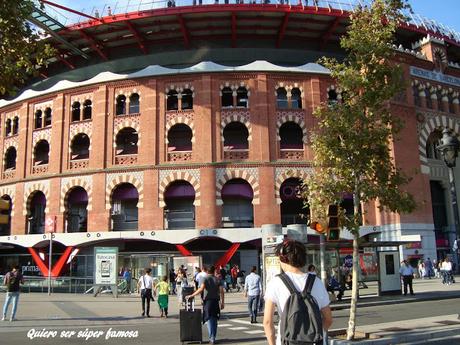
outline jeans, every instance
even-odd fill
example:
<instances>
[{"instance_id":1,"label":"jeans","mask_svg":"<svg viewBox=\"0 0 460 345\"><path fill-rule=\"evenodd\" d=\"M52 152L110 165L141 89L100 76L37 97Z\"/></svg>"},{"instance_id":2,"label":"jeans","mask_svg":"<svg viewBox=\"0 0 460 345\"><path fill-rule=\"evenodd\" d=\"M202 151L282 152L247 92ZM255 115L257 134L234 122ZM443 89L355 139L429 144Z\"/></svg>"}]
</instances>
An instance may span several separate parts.
<instances>
[{"instance_id":1,"label":"jeans","mask_svg":"<svg viewBox=\"0 0 460 345\"><path fill-rule=\"evenodd\" d=\"M248 296L248 308L251 318L251 320L255 320L257 316L258 312L259 298L261 297L258 295L254 295L256 296Z\"/></svg>"},{"instance_id":2,"label":"jeans","mask_svg":"<svg viewBox=\"0 0 460 345\"><path fill-rule=\"evenodd\" d=\"M13 301L13 303L11 317L12 318L14 319L16 314L19 297L19 292L7 292L3 309L3 317L6 318L10 302Z\"/></svg>"},{"instance_id":3,"label":"jeans","mask_svg":"<svg viewBox=\"0 0 460 345\"><path fill-rule=\"evenodd\" d=\"M208 321L207 320L207 325L209 337L209 340L213 342L216 340L217 330L217 318L215 317L210 317Z\"/></svg>"}]
</instances>

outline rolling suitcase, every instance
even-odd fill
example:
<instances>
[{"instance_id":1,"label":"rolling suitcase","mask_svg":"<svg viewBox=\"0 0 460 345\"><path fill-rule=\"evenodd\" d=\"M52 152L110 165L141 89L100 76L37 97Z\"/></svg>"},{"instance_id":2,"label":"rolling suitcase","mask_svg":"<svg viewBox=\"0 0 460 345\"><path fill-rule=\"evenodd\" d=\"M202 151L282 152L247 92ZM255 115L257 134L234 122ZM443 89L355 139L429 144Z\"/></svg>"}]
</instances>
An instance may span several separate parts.
<instances>
[{"instance_id":1,"label":"rolling suitcase","mask_svg":"<svg viewBox=\"0 0 460 345\"><path fill-rule=\"evenodd\" d=\"M190 301L186 304L185 309L181 309L179 317L180 323L180 341L183 343L181 344L194 342L201 344L202 340L202 320L201 309L194 309L194 301Z\"/></svg>"}]
</instances>

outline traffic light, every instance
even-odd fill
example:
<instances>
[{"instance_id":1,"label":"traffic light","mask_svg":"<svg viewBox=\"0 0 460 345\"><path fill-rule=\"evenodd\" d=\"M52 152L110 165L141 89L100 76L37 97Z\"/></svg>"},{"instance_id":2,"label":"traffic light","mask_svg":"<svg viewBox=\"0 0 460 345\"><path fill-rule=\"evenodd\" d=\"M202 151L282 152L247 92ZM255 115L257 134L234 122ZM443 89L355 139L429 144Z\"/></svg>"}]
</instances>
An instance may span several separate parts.
<instances>
[{"instance_id":1,"label":"traffic light","mask_svg":"<svg viewBox=\"0 0 460 345\"><path fill-rule=\"evenodd\" d=\"M324 223L319 222L317 221L313 221L315 222L311 222L309 226L310 228L318 232L319 233L325 233L327 230L327 228Z\"/></svg>"},{"instance_id":2,"label":"traffic light","mask_svg":"<svg viewBox=\"0 0 460 345\"><path fill-rule=\"evenodd\" d=\"M10 213L10 209L11 203L9 200L5 200L0 198L0 224L7 224L9 223Z\"/></svg>"},{"instance_id":3,"label":"traffic light","mask_svg":"<svg viewBox=\"0 0 460 345\"><path fill-rule=\"evenodd\" d=\"M337 205L329 205L328 214L327 240L330 241L339 241L340 239L339 214L338 216L339 206Z\"/></svg>"}]
</instances>

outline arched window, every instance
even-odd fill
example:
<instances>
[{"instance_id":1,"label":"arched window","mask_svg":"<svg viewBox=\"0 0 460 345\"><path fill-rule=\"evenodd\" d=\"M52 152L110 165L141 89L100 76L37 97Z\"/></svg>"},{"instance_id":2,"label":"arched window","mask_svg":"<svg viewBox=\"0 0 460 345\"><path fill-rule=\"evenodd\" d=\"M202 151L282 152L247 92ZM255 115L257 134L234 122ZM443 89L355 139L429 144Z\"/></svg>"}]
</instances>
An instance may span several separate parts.
<instances>
[{"instance_id":1,"label":"arched window","mask_svg":"<svg viewBox=\"0 0 460 345\"><path fill-rule=\"evenodd\" d=\"M192 185L189 182L182 180L172 182L167 188L164 193L165 206L164 210L165 228L170 230L173 229L191 229L195 228L195 208L194 204L195 196L195 191Z\"/></svg>"},{"instance_id":2,"label":"arched window","mask_svg":"<svg viewBox=\"0 0 460 345\"><path fill-rule=\"evenodd\" d=\"M338 100L338 95L335 89L330 89L328 92L328 103L331 104L336 103Z\"/></svg>"},{"instance_id":3,"label":"arched window","mask_svg":"<svg viewBox=\"0 0 460 345\"><path fill-rule=\"evenodd\" d=\"M44 121L44 127L46 127L51 126L52 122L52 112L51 108L46 108L44 114L45 112Z\"/></svg>"},{"instance_id":4,"label":"arched window","mask_svg":"<svg viewBox=\"0 0 460 345\"><path fill-rule=\"evenodd\" d=\"M129 183L123 183L116 186L112 194L111 203L111 207L112 231L138 230L138 209L137 205L139 200L139 195L135 186Z\"/></svg>"},{"instance_id":5,"label":"arched window","mask_svg":"<svg viewBox=\"0 0 460 345\"><path fill-rule=\"evenodd\" d=\"M414 102L415 106L416 106L420 107L421 105L420 93L418 85L413 85L412 88L413 92Z\"/></svg>"},{"instance_id":6,"label":"arched window","mask_svg":"<svg viewBox=\"0 0 460 345\"><path fill-rule=\"evenodd\" d=\"M296 122L288 121L281 126L279 130L280 140L280 149L303 149L303 132L301 128Z\"/></svg>"},{"instance_id":7,"label":"arched window","mask_svg":"<svg viewBox=\"0 0 460 345\"><path fill-rule=\"evenodd\" d=\"M35 145L34 152L34 166L48 164L49 160L49 143L45 140L41 140Z\"/></svg>"},{"instance_id":8,"label":"arched window","mask_svg":"<svg viewBox=\"0 0 460 345\"><path fill-rule=\"evenodd\" d=\"M193 109L193 93L191 89L186 89L182 91L181 96L182 96L181 100L181 104L182 110L186 110Z\"/></svg>"},{"instance_id":9,"label":"arched window","mask_svg":"<svg viewBox=\"0 0 460 345\"><path fill-rule=\"evenodd\" d=\"M138 145L137 147L138 139L138 134L135 129L129 127L121 129L118 133L116 137L116 155L121 155L138 154Z\"/></svg>"},{"instance_id":10,"label":"arched window","mask_svg":"<svg viewBox=\"0 0 460 345\"><path fill-rule=\"evenodd\" d=\"M233 107L233 92L231 88L229 87L224 87L221 92L222 96L221 97L222 108L228 107Z\"/></svg>"},{"instance_id":11,"label":"arched window","mask_svg":"<svg viewBox=\"0 0 460 345\"><path fill-rule=\"evenodd\" d=\"M122 95L119 95L116 99L116 115L125 115L126 113L126 96Z\"/></svg>"},{"instance_id":12,"label":"arched window","mask_svg":"<svg viewBox=\"0 0 460 345\"><path fill-rule=\"evenodd\" d=\"M8 195L4 195L0 198L1 208L1 212L0 217L2 218L2 222L0 224L0 236L7 236L11 235L11 219L12 201L11 197Z\"/></svg>"},{"instance_id":13,"label":"arched window","mask_svg":"<svg viewBox=\"0 0 460 345\"><path fill-rule=\"evenodd\" d=\"M285 109L288 108L287 92L285 88L283 87L279 87L276 91L277 104L277 108L281 109Z\"/></svg>"},{"instance_id":14,"label":"arched window","mask_svg":"<svg viewBox=\"0 0 460 345\"><path fill-rule=\"evenodd\" d=\"M66 202L66 229L68 233L83 232L87 232L87 217L88 195L85 189L79 186L73 188L67 193Z\"/></svg>"},{"instance_id":15,"label":"arched window","mask_svg":"<svg viewBox=\"0 0 460 345\"><path fill-rule=\"evenodd\" d=\"M12 133L13 135L17 135L18 134L19 126L19 117L15 116L17 117L14 117L13 122L13 126Z\"/></svg>"},{"instance_id":16,"label":"arched window","mask_svg":"<svg viewBox=\"0 0 460 345\"><path fill-rule=\"evenodd\" d=\"M29 198L30 202L29 204L27 217L28 223L28 234L43 234L45 229L45 217L46 201L47 203L46 196L40 191L35 191Z\"/></svg>"},{"instance_id":17,"label":"arched window","mask_svg":"<svg viewBox=\"0 0 460 345\"><path fill-rule=\"evenodd\" d=\"M240 122L232 122L227 124L223 131L224 141L224 150L244 149L248 149L248 138L249 134L248 130L244 124Z\"/></svg>"},{"instance_id":18,"label":"arched window","mask_svg":"<svg viewBox=\"0 0 460 345\"><path fill-rule=\"evenodd\" d=\"M193 133L189 126L185 124L177 124L172 126L168 132L168 151L192 151L192 141Z\"/></svg>"},{"instance_id":19,"label":"arched window","mask_svg":"<svg viewBox=\"0 0 460 345\"><path fill-rule=\"evenodd\" d=\"M43 125L42 120L43 115L41 110L37 110L35 113L34 118L34 128L37 129L42 128Z\"/></svg>"},{"instance_id":20,"label":"arched window","mask_svg":"<svg viewBox=\"0 0 460 345\"><path fill-rule=\"evenodd\" d=\"M229 228L240 228L253 227L254 223L253 208L252 202L253 196L253 192L252 188L248 182L238 178L227 181L223 187L221 193L223 203L222 210L222 226Z\"/></svg>"},{"instance_id":21,"label":"arched window","mask_svg":"<svg viewBox=\"0 0 460 345\"><path fill-rule=\"evenodd\" d=\"M5 136L7 136L11 135L12 129L12 124L11 119L7 119L5 123Z\"/></svg>"},{"instance_id":22,"label":"arched window","mask_svg":"<svg viewBox=\"0 0 460 345\"><path fill-rule=\"evenodd\" d=\"M134 93L130 95L129 102L129 114L138 114L140 111L140 99L139 94L135 93Z\"/></svg>"},{"instance_id":23,"label":"arched window","mask_svg":"<svg viewBox=\"0 0 460 345\"><path fill-rule=\"evenodd\" d=\"M75 160L88 159L89 157L89 151L90 141L89 136L84 133L80 133L76 135L75 135L71 143L71 160Z\"/></svg>"},{"instance_id":24,"label":"arched window","mask_svg":"<svg viewBox=\"0 0 460 345\"><path fill-rule=\"evenodd\" d=\"M304 204L300 194L301 188L301 180L297 178L289 178L282 183L280 187L280 197L282 202L280 207L281 215L281 221L283 226L286 226L290 224L305 224L307 221L307 215L309 214L309 210L306 208L304 208Z\"/></svg>"},{"instance_id":25,"label":"arched window","mask_svg":"<svg viewBox=\"0 0 460 345\"><path fill-rule=\"evenodd\" d=\"M291 91L291 108L296 109L302 109L302 105L301 92L299 88L293 88Z\"/></svg>"},{"instance_id":26,"label":"arched window","mask_svg":"<svg viewBox=\"0 0 460 345\"><path fill-rule=\"evenodd\" d=\"M81 107L80 102L74 102L72 105L72 116L71 121L74 122L80 121L80 120Z\"/></svg>"},{"instance_id":27,"label":"arched window","mask_svg":"<svg viewBox=\"0 0 460 345\"><path fill-rule=\"evenodd\" d=\"M236 92L237 94L237 107L247 108L249 107L248 100L248 92L246 88L244 87L239 87Z\"/></svg>"},{"instance_id":28,"label":"arched window","mask_svg":"<svg viewBox=\"0 0 460 345\"><path fill-rule=\"evenodd\" d=\"M92 101L90 100L85 100L85 101L83 104L83 120L88 120L92 118Z\"/></svg>"},{"instance_id":29,"label":"arched window","mask_svg":"<svg viewBox=\"0 0 460 345\"><path fill-rule=\"evenodd\" d=\"M17 155L16 148L12 146L8 148L5 154L5 158L4 169L7 170L15 170L16 166L16 161Z\"/></svg>"},{"instance_id":30,"label":"arched window","mask_svg":"<svg viewBox=\"0 0 460 345\"><path fill-rule=\"evenodd\" d=\"M178 92L175 90L170 90L167 95L167 105L166 109L169 110L178 110Z\"/></svg>"},{"instance_id":31,"label":"arched window","mask_svg":"<svg viewBox=\"0 0 460 345\"><path fill-rule=\"evenodd\" d=\"M426 104L427 108L432 109L433 107L432 101L430 88L426 88L425 91Z\"/></svg>"},{"instance_id":32,"label":"arched window","mask_svg":"<svg viewBox=\"0 0 460 345\"><path fill-rule=\"evenodd\" d=\"M429 136L426 143L426 154L427 158L434 159L441 159L441 156L437 148L440 144L440 141L442 137L442 134L440 130L434 130Z\"/></svg>"}]
</instances>

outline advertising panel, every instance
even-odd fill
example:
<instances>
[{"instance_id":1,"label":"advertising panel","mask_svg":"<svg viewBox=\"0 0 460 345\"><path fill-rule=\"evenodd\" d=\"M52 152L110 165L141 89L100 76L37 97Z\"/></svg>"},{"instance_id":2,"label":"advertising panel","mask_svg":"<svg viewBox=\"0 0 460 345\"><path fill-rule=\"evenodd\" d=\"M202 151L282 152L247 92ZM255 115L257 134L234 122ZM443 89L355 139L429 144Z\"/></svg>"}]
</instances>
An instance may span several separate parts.
<instances>
[{"instance_id":1,"label":"advertising panel","mask_svg":"<svg viewBox=\"0 0 460 345\"><path fill-rule=\"evenodd\" d=\"M94 247L95 268L95 272L94 283L97 285L117 285L117 271L118 247Z\"/></svg>"}]
</instances>

